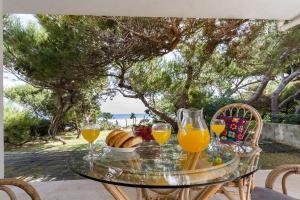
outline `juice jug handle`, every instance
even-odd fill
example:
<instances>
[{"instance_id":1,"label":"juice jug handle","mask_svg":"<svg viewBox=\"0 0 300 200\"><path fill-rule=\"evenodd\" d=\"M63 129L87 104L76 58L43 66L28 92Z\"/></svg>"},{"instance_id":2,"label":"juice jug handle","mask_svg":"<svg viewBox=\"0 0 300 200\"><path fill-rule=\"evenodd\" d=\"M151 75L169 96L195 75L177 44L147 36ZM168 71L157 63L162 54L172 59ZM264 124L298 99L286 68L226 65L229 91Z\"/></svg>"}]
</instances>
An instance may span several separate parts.
<instances>
[{"instance_id":1,"label":"juice jug handle","mask_svg":"<svg viewBox=\"0 0 300 200\"><path fill-rule=\"evenodd\" d=\"M178 129L179 127L179 130L182 125L181 123L183 122L181 120L184 108L180 108L177 112L177 119Z\"/></svg>"}]
</instances>

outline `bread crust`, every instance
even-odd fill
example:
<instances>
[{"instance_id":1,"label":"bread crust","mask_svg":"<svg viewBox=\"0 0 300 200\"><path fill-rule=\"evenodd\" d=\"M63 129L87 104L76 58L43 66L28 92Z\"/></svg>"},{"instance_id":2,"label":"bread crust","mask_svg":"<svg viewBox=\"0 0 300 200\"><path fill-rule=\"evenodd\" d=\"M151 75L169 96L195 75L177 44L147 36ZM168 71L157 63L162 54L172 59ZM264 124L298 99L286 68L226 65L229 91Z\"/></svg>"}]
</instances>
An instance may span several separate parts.
<instances>
[{"instance_id":1,"label":"bread crust","mask_svg":"<svg viewBox=\"0 0 300 200\"><path fill-rule=\"evenodd\" d=\"M107 135L107 136L105 140L106 144L108 144L110 139L111 139L121 131L120 129L116 129L112 131Z\"/></svg>"},{"instance_id":2,"label":"bread crust","mask_svg":"<svg viewBox=\"0 0 300 200\"><path fill-rule=\"evenodd\" d=\"M141 144L143 140L142 137L138 136L136 137L132 137L128 139L128 140L123 143L122 147L125 148L130 148L135 146Z\"/></svg>"},{"instance_id":3,"label":"bread crust","mask_svg":"<svg viewBox=\"0 0 300 200\"><path fill-rule=\"evenodd\" d=\"M114 147L120 148L124 142L128 140L131 136L127 133L128 134L121 136L123 137L119 137L119 139L115 142Z\"/></svg>"},{"instance_id":4,"label":"bread crust","mask_svg":"<svg viewBox=\"0 0 300 200\"><path fill-rule=\"evenodd\" d=\"M117 142L119 140L125 136L129 134L128 133L123 131L121 131L119 132L108 141L108 145L112 147L115 147L115 145Z\"/></svg>"}]
</instances>

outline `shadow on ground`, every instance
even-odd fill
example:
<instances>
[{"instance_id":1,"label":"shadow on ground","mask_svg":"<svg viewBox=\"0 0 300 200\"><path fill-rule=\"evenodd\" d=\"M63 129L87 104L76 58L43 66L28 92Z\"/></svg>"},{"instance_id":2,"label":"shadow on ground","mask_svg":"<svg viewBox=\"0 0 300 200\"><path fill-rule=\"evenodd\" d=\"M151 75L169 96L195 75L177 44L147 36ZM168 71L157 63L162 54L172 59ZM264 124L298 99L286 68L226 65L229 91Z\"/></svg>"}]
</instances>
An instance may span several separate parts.
<instances>
[{"instance_id":1,"label":"shadow on ground","mask_svg":"<svg viewBox=\"0 0 300 200\"><path fill-rule=\"evenodd\" d=\"M5 152L5 177L9 178L12 177L16 177L28 181L42 181L73 180L80 179L80 177L72 172L69 168L67 162L69 155L69 151L48 151L50 152L44 151L46 152Z\"/></svg>"},{"instance_id":2,"label":"shadow on ground","mask_svg":"<svg viewBox=\"0 0 300 200\"><path fill-rule=\"evenodd\" d=\"M277 166L285 164L300 164L300 149L295 148L287 145L273 142L269 141L264 141L258 145L264 150L262 151L260 159L262 169L272 169Z\"/></svg>"},{"instance_id":3,"label":"shadow on ground","mask_svg":"<svg viewBox=\"0 0 300 200\"><path fill-rule=\"evenodd\" d=\"M43 181L66 180L72 180L81 179L81 177L73 173L68 167L67 160L69 156L69 151L44 151L40 152L37 151L33 152L5 152L5 177L17 177L23 179L27 181ZM261 169L271 169L279 165L286 164L300 164L300 150L283 144L275 143L268 141L263 141L259 146L264 150L261 154Z\"/></svg>"}]
</instances>

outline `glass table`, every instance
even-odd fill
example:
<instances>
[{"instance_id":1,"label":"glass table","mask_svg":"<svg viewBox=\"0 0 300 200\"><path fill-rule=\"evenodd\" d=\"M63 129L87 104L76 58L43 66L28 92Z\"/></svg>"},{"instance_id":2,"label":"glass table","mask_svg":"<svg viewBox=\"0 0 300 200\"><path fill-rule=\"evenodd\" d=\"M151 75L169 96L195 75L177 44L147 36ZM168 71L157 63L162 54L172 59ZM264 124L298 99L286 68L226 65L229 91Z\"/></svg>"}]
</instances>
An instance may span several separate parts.
<instances>
[{"instance_id":1,"label":"glass table","mask_svg":"<svg viewBox=\"0 0 300 200\"><path fill-rule=\"evenodd\" d=\"M133 152L129 153L115 151L107 147L97 146L96 150L101 155L90 162L82 158L88 153L86 150L75 151L71 153L68 160L68 164L72 171L86 178L101 182L108 191L112 194L115 199L122 200L129 200L128 196L117 186L123 186L139 188L140 197L147 199L150 191L160 195L164 195L171 196L175 199L190 199L191 192L191 188L199 188L199 194L195 195L194 199L207 199L217 191L224 184L228 182L245 178L251 176L258 168L259 155L260 149L255 147L248 152L242 154L236 153L232 147L226 145L220 146L212 152L207 151L200 153L186 153L176 144L165 144L162 153L158 145L146 143Z\"/></svg>"}]
</instances>

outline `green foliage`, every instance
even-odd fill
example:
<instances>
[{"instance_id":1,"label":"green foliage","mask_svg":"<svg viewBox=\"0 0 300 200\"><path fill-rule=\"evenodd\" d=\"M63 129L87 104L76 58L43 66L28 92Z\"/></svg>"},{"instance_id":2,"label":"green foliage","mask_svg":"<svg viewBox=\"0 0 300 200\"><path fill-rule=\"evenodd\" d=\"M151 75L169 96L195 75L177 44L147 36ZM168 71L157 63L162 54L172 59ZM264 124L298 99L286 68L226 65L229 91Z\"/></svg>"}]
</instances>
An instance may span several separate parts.
<instances>
[{"instance_id":1,"label":"green foliage","mask_svg":"<svg viewBox=\"0 0 300 200\"><path fill-rule=\"evenodd\" d=\"M14 87L9 88L4 91L5 97L12 101L20 104L31 111L35 116L43 119L39 126L44 128L41 128L41 135L46 135L45 131L44 129L49 126L49 119L52 119L58 111L58 107L57 98L56 94L49 90L36 88L30 85L26 84L27 85L21 85ZM91 118L96 119L100 112L100 106L98 100L101 94L100 87L94 86L86 89L80 90L83 95L80 102L79 100L65 115L61 122L62 124L61 130L65 124L66 125L76 127L76 125L83 121L87 116Z\"/></svg>"},{"instance_id":2,"label":"green foliage","mask_svg":"<svg viewBox=\"0 0 300 200\"><path fill-rule=\"evenodd\" d=\"M102 130L112 130L117 128L121 128L119 127L114 123L110 122L106 120L101 120L99 123L101 131Z\"/></svg>"},{"instance_id":3,"label":"green foliage","mask_svg":"<svg viewBox=\"0 0 300 200\"><path fill-rule=\"evenodd\" d=\"M14 108L6 107L4 110L4 132L5 142L6 142L17 145L21 144L30 140L31 140L34 135L34 130L37 125L41 122L39 118L33 116L31 112L27 110L24 110L20 111Z\"/></svg>"},{"instance_id":4,"label":"green foliage","mask_svg":"<svg viewBox=\"0 0 300 200\"><path fill-rule=\"evenodd\" d=\"M107 112L102 112L100 115L101 118L103 118L103 120L107 121L108 119L112 119L113 115L111 113Z\"/></svg>"},{"instance_id":5,"label":"green foliage","mask_svg":"<svg viewBox=\"0 0 300 200\"><path fill-rule=\"evenodd\" d=\"M220 108L224 106L232 103L236 103L241 102L241 100L233 98L217 97L213 97L215 98L210 98L204 106L204 110L205 118L207 122L211 122L210 121L212 117Z\"/></svg>"},{"instance_id":6,"label":"green foliage","mask_svg":"<svg viewBox=\"0 0 300 200\"><path fill-rule=\"evenodd\" d=\"M9 88L4 91L4 93L5 97L12 101L20 104L31 110L37 116L50 119L53 117L57 109L57 106L55 94L52 92L46 89L42 89L31 86L32 85L24 84L26 85L21 85Z\"/></svg>"},{"instance_id":7,"label":"green foliage","mask_svg":"<svg viewBox=\"0 0 300 200\"><path fill-rule=\"evenodd\" d=\"M299 126L300 122L300 114L288 114L286 115L285 115L282 121L282 123L289 124L298 124Z\"/></svg>"},{"instance_id":8,"label":"green foliage","mask_svg":"<svg viewBox=\"0 0 300 200\"><path fill-rule=\"evenodd\" d=\"M275 115L275 116L271 114L266 114L263 116L263 120L266 122L272 122L272 118L276 118L276 123L293 124L300 124L300 114L288 114L280 113L282 114Z\"/></svg>"},{"instance_id":9,"label":"green foliage","mask_svg":"<svg viewBox=\"0 0 300 200\"><path fill-rule=\"evenodd\" d=\"M99 95L104 88L108 87L106 83L110 72L111 64L117 62L125 62L125 63L148 60L156 56L160 56L172 51L181 38L193 32L193 28L199 25L191 22L194 20L186 20L171 18L140 18L118 17L75 16L53 15L36 15L39 26L32 24L26 27L22 26L19 20L13 17L6 17L4 23L4 63L7 70L12 72L27 82L38 87L51 90L55 97L55 104L56 108L52 113L52 121L49 132L54 138L57 132L57 128L65 116L69 112L72 117L76 119L76 124L80 123L80 118L89 116L95 118L99 115L99 108L96 108ZM190 30L184 34L180 34L186 29ZM83 114L79 117L77 113Z\"/></svg>"}]
</instances>

